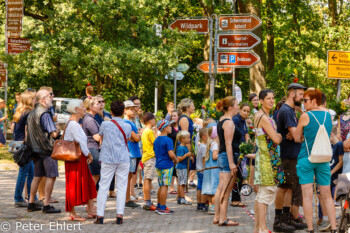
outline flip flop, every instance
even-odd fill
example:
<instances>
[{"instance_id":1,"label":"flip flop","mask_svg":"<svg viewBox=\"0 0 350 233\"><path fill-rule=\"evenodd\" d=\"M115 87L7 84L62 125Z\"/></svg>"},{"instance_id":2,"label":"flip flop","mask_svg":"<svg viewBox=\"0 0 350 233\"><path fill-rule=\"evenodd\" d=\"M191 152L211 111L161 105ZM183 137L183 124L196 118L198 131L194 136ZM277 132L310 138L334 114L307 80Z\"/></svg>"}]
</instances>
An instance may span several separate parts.
<instances>
[{"instance_id":1,"label":"flip flop","mask_svg":"<svg viewBox=\"0 0 350 233\"><path fill-rule=\"evenodd\" d=\"M233 204L231 202L230 206L237 207L247 207L247 204L242 202L237 202L239 203Z\"/></svg>"},{"instance_id":2,"label":"flip flop","mask_svg":"<svg viewBox=\"0 0 350 233\"><path fill-rule=\"evenodd\" d=\"M226 221L222 223L218 223L219 226L237 226L240 224L237 222L235 222L229 219L226 220Z\"/></svg>"},{"instance_id":3,"label":"flip flop","mask_svg":"<svg viewBox=\"0 0 350 233\"><path fill-rule=\"evenodd\" d=\"M82 222L80 221L85 221L85 218L83 218L79 216L69 216L69 221L77 221Z\"/></svg>"},{"instance_id":4,"label":"flip flop","mask_svg":"<svg viewBox=\"0 0 350 233\"><path fill-rule=\"evenodd\" d=\"M59 203L59 201L55 199L52 197L51 196L49 203Z\"/></svg>"},{"instance_id":5,"label":"flip flop","mask_svg":"<svg viewBox=\"0 0 350 233\"><path fill-rule=\"evenodd\" d=\"M173 195L177 194L177 191L174 190L174 191L169 192L169 194L175 194Z\"/></svg>"},{"instance_id":6,"label":"flip flop","mask_svg":"<svg viewBox=\"0 0 350 233\"><path fill-rule=\"evenodd\" d=\"M217 220L215 221L214 219L213 224L218 224L219 222L219 220Z\"/></svg>"}]
</instances>

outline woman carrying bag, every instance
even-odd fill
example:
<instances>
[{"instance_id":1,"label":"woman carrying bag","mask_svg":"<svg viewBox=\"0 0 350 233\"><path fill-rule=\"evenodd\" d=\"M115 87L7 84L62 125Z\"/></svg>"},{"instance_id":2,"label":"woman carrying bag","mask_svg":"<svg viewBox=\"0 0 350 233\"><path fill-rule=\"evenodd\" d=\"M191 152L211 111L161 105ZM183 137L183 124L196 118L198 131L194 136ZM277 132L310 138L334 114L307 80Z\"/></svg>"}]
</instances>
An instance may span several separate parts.
<instances>
[{"instance_id":1,"label":"woman carrying bag","mask_svg":"<svg viewBox=\"0 0 350 233\"><path fill-rule=\"evenodd\" d=\"M64 136L64 140L69 141L75 141L79 143L82 154L80 157L80 161L76 162L65 162L66 190L66 211L69 212L69 218L73 221L85 221L85 219L77 215L74 209L75 206L87 204L87 219L96 218L96 208L93 203L93 199L97 197L96 186L88 166L93 160L93 158L87 146L87 137L78 122L84 115L86 111L82 100L71 100L67 107L67 111L72 114L67 124Z\"/></svg>"}]
</instances>

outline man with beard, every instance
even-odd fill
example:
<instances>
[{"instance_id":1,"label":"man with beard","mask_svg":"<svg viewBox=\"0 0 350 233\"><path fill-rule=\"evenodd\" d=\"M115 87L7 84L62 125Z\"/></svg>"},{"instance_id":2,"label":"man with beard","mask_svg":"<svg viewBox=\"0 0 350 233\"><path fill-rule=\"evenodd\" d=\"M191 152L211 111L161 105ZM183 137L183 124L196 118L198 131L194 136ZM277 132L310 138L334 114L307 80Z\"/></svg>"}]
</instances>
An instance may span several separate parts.
<instances>
[{"instance_id":1,"label":"man with beard","mask_svg":"<svg viewBox=\"0 0 350 233\"><path fill-rule=\"evenodd\" d=\"M291 83L287 89L287 101L280 107L277 117L277 130L282 136L282 141L280 145L280 155L282 162L282 167L284 171L286 179L285 183L279 185L277 190L275 204L275 219L273 227L274 231L288 232L307 227L298 217L299 210L299 206L302 206L302 195L301 188L298 177L296 173L297 158L301 147L301 143L297 143L292 139L288 139L289 135L293 136L295 132L298 122L295 112L295 106L301 106L303 98L305 87L297 83Z\"/></svg>"},{"instance_id":2,"label":"man with beard","mask_svg":"<svg viewBox=\"0 0 350 233\"><path fill-rule=\"evenodd\" d=\"M45 194L44 205L42 211L44 213L60 213L61 209L55 209L53 206L49 205L51 196L55 181L58 176L58 169L57 160L53 160L51 157L53 146L53 139L60 137L60 130L56 128L53 119L53 115L49 109L52 105L52 99L49 91L45 90L39 90L36 94L36 99L37 103L34 109L30 113L27 120L27 144L32 150L34 154L34 178L31 185L30 196L28 207L28 212L31 212L41 210L41 207L34 203L34 198L38 188L38 186L43 177L46 177L45 188Z\"/></svg>"}]
</instances>

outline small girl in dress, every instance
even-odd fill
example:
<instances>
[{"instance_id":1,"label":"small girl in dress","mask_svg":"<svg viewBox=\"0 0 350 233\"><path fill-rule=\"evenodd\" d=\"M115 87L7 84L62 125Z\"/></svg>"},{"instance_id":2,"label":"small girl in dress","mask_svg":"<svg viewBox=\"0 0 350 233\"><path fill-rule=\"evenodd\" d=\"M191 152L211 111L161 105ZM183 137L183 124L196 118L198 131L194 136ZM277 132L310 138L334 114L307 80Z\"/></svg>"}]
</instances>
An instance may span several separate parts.
<instances>
[{"instance_id":1,"label":"small girl in dress","mask_svg":"<svg viewBox=\"0 0 350 233\"><path fill-rule=\"evenodd\" d=\"M215 168L211 169L204 170L203 176L202 195L206 195L209 203L209 207L208 212L210 214L215 214L214 198L219 182L219 168ZM219 150L218 145L217 128L216 123L212 122L206 126L208 130L208 134L210 138L207 143L207 148L205 158L205 168L210 168L218 166L217 162L218 154Z\"/></svg>"}]
</instances>

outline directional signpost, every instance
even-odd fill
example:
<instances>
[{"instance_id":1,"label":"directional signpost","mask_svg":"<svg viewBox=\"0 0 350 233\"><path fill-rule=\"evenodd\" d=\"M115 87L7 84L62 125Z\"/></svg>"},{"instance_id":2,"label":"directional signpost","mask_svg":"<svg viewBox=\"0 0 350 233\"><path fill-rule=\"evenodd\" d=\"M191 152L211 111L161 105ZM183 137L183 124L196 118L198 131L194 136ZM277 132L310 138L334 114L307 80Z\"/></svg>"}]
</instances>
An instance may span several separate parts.
<instances>
[{"instance_id":1,"label":"directional signpost","mask_svg":"<svg viewBox=\"0 0 350 233\"><path fill-rule=\"evenodd\" d=\"M209 62L207 61L205 61L203 62L198 65L197 66L198 69L204 73L209 73ZM217 67L217 73L225 74L232 73L232 68L230 67ZM211 63L212 69L212 74L213 72L214 64L213 62Z\"/></svg>"},{"instance_id":2,"label":"directional signpost","mask_svg":"<svg viewBox=\"0 0 350 233\"><path fill-rule=\"evenodd\" d=\"M336 79L350 79L350 51L347 52L343 51L328 51L327 58L327 78Z\"/></svg>"},{"instance_id":3,"label":"directional signpost","mask_svg":"<svg viewBox=\"0 0 350 233\"><path fill-rule=\"evenodd\" d=\"M250 50L261 42L260 38L250 32L249 33L235 32L236 33L226 34L219 34L219 47L217 48L225 50L227 49L230 50L234 49L235 50Z\"/></svg>"},{"instance_id":4,"label":"directional signpost","mask_svg":"<svg viewBox=\"0 0 350 233\"><path fill-rule=\"evenodd\" d=\"M220 15L219 20L220 30L226 31L227 30L233 30L250 31L254 30L262 25L262 20L253 14L235 14L233 15Z\"/></svg>"},{"instance_id":5,"label":"directional signpost","mask_svg":"<svg viewBox=\"0 0 350 233\"><path fill-rule=\"evenodd\" d=\"M255 53L251 51L247 51L249 52L220 52L218 53L219 57L218 65L221 66L231 67L238 68L249 68L251 67L260 61L260 57Z\"/></svg>"},{"instance_id":6,"label":"directional signpost","mask_svg":"<svg viewBox=\"0 0 350 233\"><path fill-rule=\"evenodd\" d=\"M209 21L208 17L192 17L190 18L178 18L172 22L169 26L169 29L175 30L177 29L181 32L187 32L192 30L197 31L198 34L205 34L209 32L209 26L208 28L209 22Z\"/></svg>"}]
</instances>

